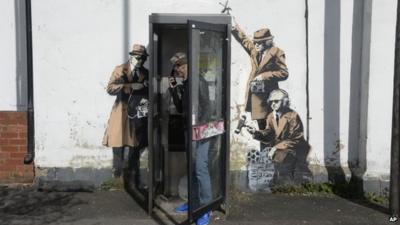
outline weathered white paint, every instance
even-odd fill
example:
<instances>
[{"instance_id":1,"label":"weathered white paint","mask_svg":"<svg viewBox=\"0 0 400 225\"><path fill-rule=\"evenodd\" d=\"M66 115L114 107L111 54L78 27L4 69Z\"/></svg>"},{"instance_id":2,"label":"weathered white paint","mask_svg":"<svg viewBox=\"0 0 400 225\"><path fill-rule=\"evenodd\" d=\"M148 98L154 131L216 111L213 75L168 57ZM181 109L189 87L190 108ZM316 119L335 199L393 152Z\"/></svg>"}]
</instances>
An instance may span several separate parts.
<instances>
[{"instance_id":1,"label":"weathered white paint","mask_svg":"<svg viewBox=\"0 0 400 225\"><path fill-rule=\"evenodd\" d=\"M100 160L105 157L111 158L111 153L101 146L101 140L108 117L114 98L106 94L105 88L113 67L127 59L127 54L123 54L129 47L124 45L125 32L123 10L123 1L81 1L71 5L69 1L33 1L32 5L33 27L32 26L34 51L35 115L36 157L35 162L37 166L46 167L84 167L88 165L97 165L97 167L107 167L111 165L109 160ZM86 163L80 164L74 162L79 157Z\"/></svg>"},{"instance_id":2,"label":"weathered white paint","mask_svg":"<svg viewBox=\"0 0 400 225\"><path fill-rule=\"evenodd\" d=\"M0 13L1 17L0 22L1 33L0 50L0 59L1 63L0 66L0 75L1 79L0 84L0 109L3 110L11 110L9 111L17 110L16 74L17 74L17 54L16 47L17 49L16 24L16 17L15 2L12 0L9 0L0 2Z\"/></svg>"},{"instance_id":3,"label":"weathered white paint","mask_svg":"<svg viewBox=\"0 0 400 225\"><path fill-rule=\"evenodd\" d=\"M35 165L39 167L84 167L105 168L111 166L111 151L100 144L114 98L104 91L113 67L127 60L127 51L134 42L148 45L148 16L152 13L218 13L222 7L214 0L174 0L136 1L88 0L78 1L73 4L66 0L40 0L32 2L32 29L33 39L36 154ZM346 167L348 160L355 161L363 151L351 138L354 133L349 133L350 127L366 125L366 166L368 174L380 176L389 174L391 111L391 101L393 77L395 18L396 0L373 1L371 23L362 26L371 26L371 40L366 38L357 21L365 11L356 7L357 0L343 1L331 1L309 0L309 88L310 115L309 122L311 151L309 155L310 165L341 165ZM306 95L306 59L305 2L288 0L258 0L250 2L238 0L231 0L232 14L249 35L263 27L269 27L275 38L276 45L286 51L289 79L279 84L289 92L292 108L298 111L306 129L307 120ZM0 38L1 54L0 110L18 110L17 90L18 58L17 46L23 46L22 40L17 34L16 22L21 23L21 16L16 16L14 1L9 0L0 2L0 26L3 34ZM232 95L231 99L232 133L243 110L246 80L251 67L248 56L239 44L232 38ZM245 131L240 135L232 135L232 169L244 169L246 149L258 145ZM359 103L364 98L356 98L357 102L352 102L352 78L360 76L368 80L366 104ZM349 117L352 104L367 106L368 119ZM355 59L362 61L370 58L370 66L359 67ZM337 60L338 68L328 66L327 59ZM336 11L327 13L326 4L337 6ZM327 105L326 99L333 99L338 108ZM331 122L326 117L330 115L340 120ZM355 47L355 42L362 41L362 49ZM324 73L336 75L327 78ZM327 84L325 79L336 81ZM326 157L334 160L325 162ZM365 83L358 83L358 89Z\"/></svg>"},{"instance_id":4,"label":"weathered white paint","mask_svg":"<svg viewBox=\"0 0 400 225\"><path fill-rule=\"evenodd\" d=\"M379 1L381 2L372 1L371 47L369 68L370 70L368 96L368 119L367 123L368 134L366 154L367 153L366 174L370 176L377 176L385 174L390 170L390 157L392 122L392 110L393 88L395 36L395 32L397 1L393 0ZM394 24L391 26L383 26L388 24Z\"/></svg>"},{"instance_id":5,"label":"weathered white paint","mask_svg":"<svg viewBox=\"0 0 400 225\"><path fill-rule=\"evenodd\" d=\"M309 3L309 77L309 84L310 88L309 92L310 112L309 125L310 123L310 140L311 150L309 154L310 163L316 165L324 165L324 140L323 136L324 132L323 116L323 100L324 102L323 89L324 59L324 15L324 1L314 0L310 0Z\"/></svg>"}]
</instances>

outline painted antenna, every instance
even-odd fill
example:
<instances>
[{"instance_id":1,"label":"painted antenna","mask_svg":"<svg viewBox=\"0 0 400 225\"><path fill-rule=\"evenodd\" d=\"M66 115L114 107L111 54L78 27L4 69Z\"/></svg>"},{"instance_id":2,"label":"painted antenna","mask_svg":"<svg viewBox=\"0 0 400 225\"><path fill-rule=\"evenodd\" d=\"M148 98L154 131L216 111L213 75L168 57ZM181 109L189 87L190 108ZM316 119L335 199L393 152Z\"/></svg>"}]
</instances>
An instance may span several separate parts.
<instances>
[{"instance_id":1,"label":"painted antenna","mask_svg":"<svg viewBox=\"0 0 400 225\"><path fill-rule=\"evenodd\" d=\"M230 15L230 11L233 9L228 6L229 0L226 0L225 3L223 3L219 2L219 3L223 8L221 11L221 13L225 13L229 15Z\"/></svg>"}]
</instances>

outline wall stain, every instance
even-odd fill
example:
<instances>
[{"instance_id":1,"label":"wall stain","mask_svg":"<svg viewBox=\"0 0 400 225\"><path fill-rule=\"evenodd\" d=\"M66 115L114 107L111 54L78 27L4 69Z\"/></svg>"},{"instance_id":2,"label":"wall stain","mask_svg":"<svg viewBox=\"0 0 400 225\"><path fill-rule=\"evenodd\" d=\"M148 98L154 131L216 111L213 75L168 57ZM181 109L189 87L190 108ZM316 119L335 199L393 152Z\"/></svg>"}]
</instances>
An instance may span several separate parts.
<instances>
[{"instance_id":1,"label":"wall stain","mask_svg":"<svg viewBox=\"0 0 400 225\"><path fill-rule=\"evenodd\" d=\"M82 132L88 128L88 127L92 128L96 128L96 127L93 123L89 121L85 121L85 123L89 126L81 127L77 116L69 112L67 112L69 124L70 125L69 134L69 138L72 142L74 147L89 149L100 149L104 147L101 145L97 145L89 144L88 140L82 138Z\"/></svg>"},{"instance_id":2,"label":"wall stain","mask_svg":"<svg viewBox=\"0 0 400 225\"><path fill-rule=\"evenodd\" d=\"M230 159L231 169L236 170L240 170L241 168L242 167L247 164L246 159L246 155L248 147L248 142L244 142L239 140L239 139L236 135L231 137L230 148L230 154L231 152Z\"/></svg>"},{"instance_id":3,"label":"wall stain","mask_svg":"<svg viewBox=\"0 0 400 225\"><path fill-rule=\"evenodd\" d=\"M111 166L111 162L109 158L101 155L93 156L88 156L84 155L86 156L73 156L71 160L70 159L69 164L73 169L76 168L86 167L89 168L104 168L109 167Z\"/></svg>"},{"instance_id":4,"label":"wall stain","mask_svg":"<svg viewBox=\"0 0 400 225\"><path fill-rule=\"evenodd\" d=\"M235 105L230 107L232 111L233 110L235 111L232 116L231 121L231 122L235 121L239 121L240 119L241 114L242 110L240 109L244 108L244 104L237 104L235 101Z\"/></svg>"},{"instance_id":5,"label":"wall stain","mask_svg":"<svg viewBox=\"0 0 400 225\"><path fill-rule=\"evenodd\" d=\"M345 145L341 143L341 140L339 139L337 140L336 140L334 144L335 144L335 148L336 150L331 154L336 154L338 153L345 148Z\"/></svg>"}]
</instances>

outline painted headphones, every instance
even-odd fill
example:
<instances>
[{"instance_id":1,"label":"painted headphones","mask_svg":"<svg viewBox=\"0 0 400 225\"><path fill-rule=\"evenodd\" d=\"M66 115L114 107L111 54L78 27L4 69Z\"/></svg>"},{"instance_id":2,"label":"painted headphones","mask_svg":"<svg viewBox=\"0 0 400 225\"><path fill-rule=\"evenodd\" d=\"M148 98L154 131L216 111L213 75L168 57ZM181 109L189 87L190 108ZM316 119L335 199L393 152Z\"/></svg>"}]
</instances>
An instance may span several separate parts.
<instances>
[{"instance_id":1,"label":"painted headphones","mask_svg":"<svg viewBox=\"0 0 400 225\"><path fill-rule=\"evenodd\" d=\"M281 89L275 89L271 91L268 98L267 103L270 104L271 102L270 98L274 93L278 92L283 94L283 98L281 99L282 101L283 106L288 107L289 107L290 103L289 96L287 92L285 90Z\"/></svg>"}]
</instances>

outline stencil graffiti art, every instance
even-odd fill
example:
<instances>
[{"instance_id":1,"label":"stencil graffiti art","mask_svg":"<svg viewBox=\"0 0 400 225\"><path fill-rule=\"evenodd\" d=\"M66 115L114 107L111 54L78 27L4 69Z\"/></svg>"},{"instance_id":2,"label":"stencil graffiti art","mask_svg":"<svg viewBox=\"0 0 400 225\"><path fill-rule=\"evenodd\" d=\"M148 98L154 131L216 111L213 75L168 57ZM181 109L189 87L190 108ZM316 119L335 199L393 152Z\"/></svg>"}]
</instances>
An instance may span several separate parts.
<instances>
[{"instance_id":1,"label":"stencil graffiti art","mask_svg":"<svg viewBox=\"0 0 400 225\"><path fill-rule=\"evenodd\" d=\"M250 190L255 191L270 191L270 186L271 186L275 170L274 171L274 166L272 160L268 158L268 149L266 148L262 150L255 149L251 149L247 154L247 158L248 166L247 164L248 174L248 185Z\"/></svg>"},{"instance_id":2,"label":"stencil graffiti art","mask_svg":"<svg viewBox=\"0 0 400 225\"><path fill-rule=\"evenodd\" d=\"M232 29L232 36L239 42L250 58L252 68L248 76L248 80L246 88L245 107L245 111L251 113L251 119L258 121L259 129L264 129L264 125L263 121L271 111L271 108L264 101L272 90L279 88L278 82L286 80L288 78L289 74L286 64L286 59L284 51L274 45L273 39L274 37L271 33L270 29L264 28L255 31L252 39L246 35L244 31L236 21Z\"/></svg>"},{"instance_id":3,"label":"stencil graffiti art","mask_svg":"<svg viewBox=\"0 0 400 225\"><path fill-rule=\"evenodd\" d=\"M268 28L263 28L255 31L252 39L248 37L236 21L232 29L232 35L242 46L250 58L252 69L249 75L247 84L245 102L245 111L251 115L251 119L257 122L258 128L247 125L245 116L242 116L235 131L238 135L244 126L256 141L260 141L260 150L252 149L247 153L249 186L251 190L256 190L265 189L277 185L287 185L304 181L305 174L310 174L307 166L306 159L309 149L309 145L304 139L302 122L297 112L290 108L289 94L286 91L279 88L278 83L287 79L289 75L286 63L286 57L284 51L274 45L273 41L274 37Z\"/></svg>"},{"instance_id":4,"label":"stencil graffiti art","mask_svg":"<svg viewBox=\"0 0 400 225\"><path fill-rule=\"evenodd\" d=\"M298 114L289 107L289 97L287 92L281 89L274 89L271 93L267 101L273 111L266 117L266 128L261 130L257 130L253 127L245 124L248 132L252 135L254 139L261 142L268 147L264 148L260 151L253 149L247 154L247 158L249 167L249 185L251 190L260 183L268 183L268 186L293 184L295 182L303 182L304 173L308 173L306 163L306 158L309 148L308 144L304 139L302 122ZM273 172L273 176L269 175Z\"/></svg>"}]
</instances>

